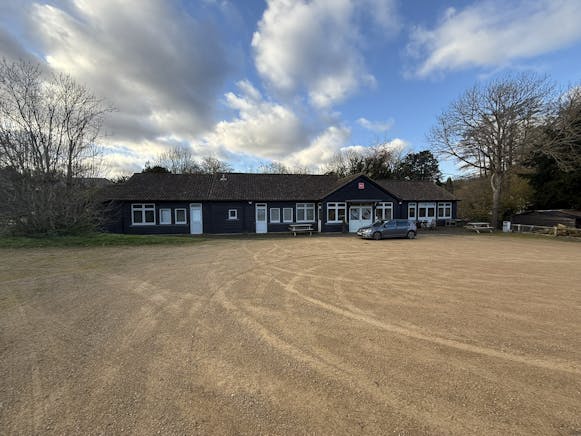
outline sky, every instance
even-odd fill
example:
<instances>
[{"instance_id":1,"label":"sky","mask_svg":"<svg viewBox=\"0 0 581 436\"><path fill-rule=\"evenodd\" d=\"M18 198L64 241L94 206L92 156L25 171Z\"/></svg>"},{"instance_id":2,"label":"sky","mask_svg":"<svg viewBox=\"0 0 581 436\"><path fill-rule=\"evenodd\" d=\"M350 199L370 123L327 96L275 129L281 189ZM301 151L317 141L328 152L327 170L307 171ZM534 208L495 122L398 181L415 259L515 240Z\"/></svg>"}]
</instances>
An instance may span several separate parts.
<instances>
[{"instance_id":1,"label":"sky","mask_svg":"<svg viewBox=\"0 0 581 436\"><path fill-rule=\"evenodd\" d=\"M210 155L228 161L236 171L256 171L260 165L276 161L291 167L306 167L318 172L340 150L383 144L408 153L428 149L426 137L437 116L468 88L503 74L526 72L545 74L563 88L581 83L581 0L492 0L486 1L398 0L237 0L80 0L60 1L0 0L0 55L10 60L22 59L43 64L47 69L68 74L116 109L106 117L100 142L104 151L104 177L140 172L146 162L175 146L189 147L197 157ZM459 174L453 162L440 161L444 176Z\"/></svg>"}]
</instances>

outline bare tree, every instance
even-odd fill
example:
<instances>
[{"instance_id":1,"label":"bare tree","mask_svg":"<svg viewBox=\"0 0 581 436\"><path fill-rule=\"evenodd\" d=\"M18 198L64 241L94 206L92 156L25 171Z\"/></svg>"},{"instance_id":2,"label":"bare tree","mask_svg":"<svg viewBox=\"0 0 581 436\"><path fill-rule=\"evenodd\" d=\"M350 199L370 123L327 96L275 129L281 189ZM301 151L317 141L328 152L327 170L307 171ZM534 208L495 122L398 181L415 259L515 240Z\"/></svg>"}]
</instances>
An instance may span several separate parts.
<instances>
[{"instance_id":1,"label":"bare tree","mask_svg":"<svg viewBox=\"0 0 581 436\"><path fill-rule=\"evenodd\" d=\"M230 172L232 171L232 167L228 163L221 160L215 157L211 156L206 156L201 159L200 164L200 172L203 173L212 174Z\"/></svg>"},{"instance_id":2,"label":"bare tree","mask_svg":"<svg viewBox=\"0 0 581 436\"><path fill-rule=\"evenodd\" d=\"M542 154L555 161L561 171L568 172L581 169L581 86L574 86L561 95L552 105L552 109L550 115L542 125L535 129L533 137L530 143L530 152L534 155Z\"/></svg>"},{"instance_id":3,"label":"bare tree","mask_svg":"<svg viewBox=\"0 0 581 436\"><path fill-rule=\"evenodd\" d=\"M273 161L267 164L263 164L259 166L258 170L260 173L275 174L291 174L293 173L292 169L285 165L277 161Z\"/></svg>"},{"instance_id":4,"label":"bare tree","mask_svg":"<svg viewBox=\"0 0 581 436\"><path fill-rule=\"evenodd\" d=\"M190 148L185 146L175 146L163 153L156 159L155 164L157 166L166 168L170 172L176 174L198 173L202 172L201 166L196 161Z\"/></svg>"},{"instance_id":5,"label":"bare tree","mask_svg":"<svg viewBox=\"0 0 581 436\"><path fill-rule=\"evenodd\" d=\"M311 174L310 170L306 167L302 167L296 166L290 167L281 163L277 161L273 161L267 164L262 164L258 169L259 173L278 174Z\"/></svg>"},{"instance_id":6,"label":"bare tree","mask_svg":"<svg viewBox=\"0 0 581 436\"><path fill-rule=\"evenodd\" d=\"M88 213L84 199L77 198L81 188L80 179L92 173L97 151L96 142L104 116L110 109L99 99L66 75L44 74L38 65L22 62L10 63L4 59L0 61L0 168L2 172L2 194L7 205L3 211L4 222L22 226L33 232L46 232L69 226L79 226ZM87 183L82 183L84 189Z\"/></svg>"},{"instance_id":7,"label":"bare tree","mask_svg":"<svg viewBox=\"0 0 581 436\"><path fill-rule=\"evenodd\" d=\"M384 144L379 144L374 146L358 149L350 148L336 153L326 167L325 172L329 174L335 174L341 177L362 173L372 178L381 179L388 178L392 178L397 167L401 159L401 152L388 147Z\"/></svg>"},{"instance_id":8,"label":"bare tree","mask_svg":"<svg viewBox=\"0 0 581 436\"><path fill-rule=\"evenodd\" d=\"M522 161L528 143L535 127L541 124L547 115L548 103L553 94L553 87L546 77L524 74L516 76L506 76L481 86L477 85L467 91L440 116L429 135L429 140L437 153L450 156L458 161L463 169L489 177L492 193L492 215L491 219L496 227L500 224L502 191L514 166Z\"/></svg>"}]
</instances>

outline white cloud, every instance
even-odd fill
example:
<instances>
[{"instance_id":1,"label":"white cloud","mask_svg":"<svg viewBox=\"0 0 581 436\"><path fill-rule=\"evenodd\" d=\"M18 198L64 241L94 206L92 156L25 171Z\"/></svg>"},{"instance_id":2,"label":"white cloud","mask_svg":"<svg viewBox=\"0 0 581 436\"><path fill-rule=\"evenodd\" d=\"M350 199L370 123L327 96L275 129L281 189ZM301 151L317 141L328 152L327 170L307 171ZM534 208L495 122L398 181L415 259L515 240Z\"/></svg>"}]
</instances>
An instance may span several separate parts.
<instances>
[{"instance_id":1,"label":"white cloud","mask_svg":"<svg viewBox=\"0 0 581 436\"><path fill-rule=\"evenodd\" d=\"M305 124L289 107L264 99L260 92L249 81L242 81L237 84L240 94L230 93L225 94L227 105L238 112L238 116L234 120L218 122L212 133L206 136L206 143L213 148L222 147L231 152L251 154L262 158L273 159L279 159L306 144L308 139Z\"/></svg>"},{"instance_id":2,"label":"white cloud","mask_svg":"<svg viewBox=\"0 0 581 436\"><path fill-rule=\"evenodd\" d=\"M282 160L282 163L291 167L306 167L317 170L322 169L326 163L330 161L335 154L344 147L352 132L348 128L341 126L332 126L325 129L322 133L312 140L308 147L294 153Z\"/></svg>"},{"instance_id":3,"label":"white cloud","mask_svg":"<svg viewBox=\"0 0 581 436\"><path fill-rule=\"evenodd\" d=\"M418 59L420 63L414 69L414 74L419 77L425 77L433 73L451 71L475 67L505 67L515 60L527 59L565 47L581 39L581 27L578 22L581 15L581 2L577 0L546 0L505 2L499 0L473 4L459 11L452 8L448 9L437 27L431 30L419 26L412 31L408 51L411 57Z\"/></svg>"},{"instance_id":4,"label":"white cloud","mask_svg":"<svg viewBox=\"0 0 581 436\"><path fill-rule=\"evenodd\" d=\"M209 20L202 22L174 3L151 0L125 0L121 2L110 0L77 0L70 3L59 3L60 7L48 4L33 4L28 22L30 36L41 47L47 63L53 70L67 73L119 109L107 127L112 139L140 141L144 138L152 139L169 131L179 134L193 134L202 132L213 125L216 98L229 70L226 50L222 47L216 27Z\"/></svg>"},{"instance_id":5,"label":"white cloud","mask_svg":"<svg viewBox=\"0 0 581 436\"><path fill-rule=\"evenodd\" d=\"M368 14L372 21L386 29L394 30L397 22L392 0L368 0L364 2L357 2L349 0L316 0L310 1L270 0L252 40L256 67L259 73L277 93L288 96L302 90L306 91L312 104L319 108L327 108L343 100L354 92L362 85L371 86L375 85L375 78L366 69L360 48L360 37L358 17Z\"/></svg>"},{"instance_id":6,"label":"white cloud","mask_svg":"<svg viewBox=\"0 0 581 436\"><path fill-rule=\"evenodd\" d=\"M362 127L373 132L382 133L386 132L392 128L394 124L394 120L390 118L386 121L371 121L366 119L362 117L357 120L357 123Z\"/></svg>"}]
</instances>

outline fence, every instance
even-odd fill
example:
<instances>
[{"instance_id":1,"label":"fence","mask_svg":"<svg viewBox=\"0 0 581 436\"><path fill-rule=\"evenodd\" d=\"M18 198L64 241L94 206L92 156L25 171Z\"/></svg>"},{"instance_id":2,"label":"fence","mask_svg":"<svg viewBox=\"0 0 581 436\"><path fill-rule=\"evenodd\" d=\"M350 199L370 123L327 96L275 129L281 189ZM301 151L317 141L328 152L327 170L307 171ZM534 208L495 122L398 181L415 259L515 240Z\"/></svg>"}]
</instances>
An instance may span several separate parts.
<instances>
[{"instance_id":1,"label":"fence","mask_svg":"<svg viewBox=\"0 0 581 436\"><path fill-rule=\"evenodd\" d=\"M512 224L511 228L513 232L520 233L530 233L551 236L557 237L558 236L566 236L581 237L581 229L574 228L568 227L561 225L551 227L545 226L539 226L523 224Z\"/></svg>"}]
</instances>

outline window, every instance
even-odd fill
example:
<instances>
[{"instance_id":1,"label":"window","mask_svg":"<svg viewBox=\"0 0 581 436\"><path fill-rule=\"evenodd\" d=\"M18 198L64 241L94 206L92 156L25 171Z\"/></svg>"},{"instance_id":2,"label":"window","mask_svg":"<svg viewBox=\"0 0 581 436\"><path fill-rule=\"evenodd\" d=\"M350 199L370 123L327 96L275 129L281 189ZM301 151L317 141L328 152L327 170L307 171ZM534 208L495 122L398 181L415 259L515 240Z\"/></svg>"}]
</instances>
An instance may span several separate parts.
<instances>
[{"instance_id":1,"label":"window","mask_svg":"<svg viewBox=\"0 0 581 436\"><path fill-rule=\"evenodd\" d=\"M346 203L327 203L327 223L341 223L345 220L346 212Z\"/></svg>"},{"instance_id":2,"label":"window","mask_svg":"<svg viewBox=\"0 0 581 436\"><path fill-rule=\"evenodd\" d=\"M187 224L187 220L186 209L175 209L175 224Z\"/></svg>"},{"instance_id":3,"label":"window","mask_svg":"<svg viewBox=\"0 0 581 436\"><path fill-rule=\"evenodd\" d=\"M311 222L315 221L315 207L314 203L297 203L296 208L296 214L297 222Z\"/></svg>"},{"instance_id":4,"label":"window","mask_svg":"<svg viewBox=\"0 0 581 436\"><path fill-rule=\"evenodd\" d=\"M409 203L408 206L408 219L415 219L416 217L416 203Z\"/></svg>"},{"instance_id":5,"label":"window","mask_svg":"<svg viewBox=\"0 0 581 436\"><path fill-rule=\"evenodd\" d=\"M155 214L155 204L132 204L131 208L132 210L132 225L156 225Z\"/></svg>"},{"instance_id":6,"label":"window","mask_svg":"<svg viewBox=\"0 0 581 436\"><path fill-rule=\"evenodd\" d=\"M273 223L279 223L280 221L280 208L271 208L270 211L270 222Z\"/></svg>"},{"instance_id":7,"label":"window","mask_svg":"<svg viewBox=\"0 0 581 436\"><path fill-rule=\"evenodd\" d=\"M418 208L418 216L420 220L428 218L434 218L436 213L436 203L419 203Z\"/></svg>"},{"instance_id":8,"label":"window","mask_svg":"<svg viewBox=\"0 0 581 436\"><path fill-rule=\"evenodd\" d=\"M438 218L452 219L452 203L438 203Z\"/></svg>"},{"instance_id":9,"label":"window","mask_svg":"<svg viewBox=\"0 0 581 436\"><path fill-rule=\"evenodd\" d=\"M283 208L283 222L287 223L291 222L292 224L293 220L293 208Z\"/></svg>"},{"instance_id":10,"label":"window","mask_svg":"<svg viewBox=\"0 0 581 436\"><path fill-rule=\"evenodd\" d=\"M375 211L375 219L378 220L391 220L393 217L393 203L389 202L382 202L377 205Z\"/></svg>"},{"instance_id":11,"label":"window","mask_svg":"<svg viewBox=\"0 0 581 436\"><path fill-rule=\"evenodd\" d=\"M228 219L231 220L236 220L238 219L237 214L237 209L229 209L228 212Z\"/></svg>"},{"instance_id":12,"label":"window","mask_svg":"<svg viewBox=\"0 0 581 436\"><path fill-rule=\"evenodd\" d=\"M159 209L159 213L160 215L159 220L159 224L163 225L166 224L171 224L171 209Z\"/></svg>"}]
</instances>

